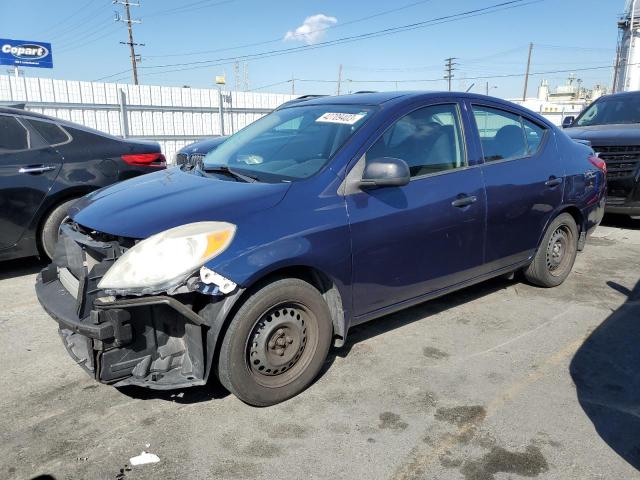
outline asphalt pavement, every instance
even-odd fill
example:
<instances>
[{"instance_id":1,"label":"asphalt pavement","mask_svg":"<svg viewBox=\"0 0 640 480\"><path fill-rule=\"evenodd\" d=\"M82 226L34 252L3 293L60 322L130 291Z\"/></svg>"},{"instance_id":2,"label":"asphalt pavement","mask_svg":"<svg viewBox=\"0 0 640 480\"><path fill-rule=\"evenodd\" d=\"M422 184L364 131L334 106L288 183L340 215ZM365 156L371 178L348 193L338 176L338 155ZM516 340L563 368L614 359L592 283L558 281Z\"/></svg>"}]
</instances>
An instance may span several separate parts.
<instances>
[{"instance_id":1,"label":"asphalt pavement","mask_svg":"<svg viewBox=\"0 0 640 480\"><path fill-rule=\"evenodd\" d=\"M160 478L219 479L461 479L466 480L541 479L632 479L640 477L640 221L608 219L579 255L573 272L563 286L543 290L514 280L496 279L352 329L347 346L333 350L319 379L300 396L274 407L259 409L245 405L217 384L172 392L157 392L133 388L120 390L96 383L74 364L59 340L56 324L40 309L33 289L36 273L43 266L34 259L5 262L0 268L0 478L28 479L45 474L57 479L156 479ZM132 467L129 459L144 451L156 454L160 462Z\"/></svg>"}]
</instances>

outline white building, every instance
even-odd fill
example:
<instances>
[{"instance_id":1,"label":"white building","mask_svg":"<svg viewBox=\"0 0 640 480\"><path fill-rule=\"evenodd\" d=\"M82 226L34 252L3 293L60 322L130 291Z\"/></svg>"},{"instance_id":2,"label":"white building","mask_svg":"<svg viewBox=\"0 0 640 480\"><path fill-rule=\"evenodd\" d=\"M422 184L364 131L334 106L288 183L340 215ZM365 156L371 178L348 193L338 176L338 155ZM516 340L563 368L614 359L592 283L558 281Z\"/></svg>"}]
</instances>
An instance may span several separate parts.
<instances>
[{"instance_id":1,"label":"white building","mask_svg":"<svg viewBox=\"0 0 640 480\"><path fill-rule=\"evenodd\" d=\"M524 102L520 99L510 100L544 116L559 126L565 117L570 116L576 116L590 103L601 96L607 93L607 86L596 85L590 89L582 87L582 81L573 74L570 74L564 85L559 85L555 90L551 90L547 80L543 80L538 88L538 93L536 98L527 98Z\"/></svg>"}]
</instances>

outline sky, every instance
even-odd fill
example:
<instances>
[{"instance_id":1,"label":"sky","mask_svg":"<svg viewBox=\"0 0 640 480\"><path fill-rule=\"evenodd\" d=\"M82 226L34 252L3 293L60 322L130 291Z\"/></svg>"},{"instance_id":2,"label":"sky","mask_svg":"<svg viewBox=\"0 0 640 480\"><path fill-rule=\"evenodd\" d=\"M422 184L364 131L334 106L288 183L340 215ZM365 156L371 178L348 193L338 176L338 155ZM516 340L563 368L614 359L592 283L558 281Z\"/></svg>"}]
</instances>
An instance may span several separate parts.
<instances>
[{"instance_id":1,"label":"sky","mask_svg":"<svg viewBox=\"0 0 640 480\"><path fill-rule=\"evenodd\" d=\"M534 96L543 77L552 87L564 83L572 70L587 88L597 84L611 85L617 35L617 19L624 9L625 0L508 0L269 0L139 0L140 7L131 7L133 18L142 22L133 25L135 41L145 45L138 47L140 83L155 85L214 87L215 75L225 75L229 89L235 88L235 62L239 65L241 90L245 88L244 71L246 65L249 90L301 94L335 94L341 65L341 93L363 90L440 90L448 88L444 77L445 58L456 57L452 89L485 93L506 98L521 98L529 44L533 45L528 96ZM131 67L128 47L119 43L127 40L126 24L114 20L117 11L123 17L125 8L109 0L0 0L0 38L52 42L54 69L25 68L25 75L79 80L131 82ZM0 74L5 74L8 67L0 66Z\"/></svg>"}]
</instances>

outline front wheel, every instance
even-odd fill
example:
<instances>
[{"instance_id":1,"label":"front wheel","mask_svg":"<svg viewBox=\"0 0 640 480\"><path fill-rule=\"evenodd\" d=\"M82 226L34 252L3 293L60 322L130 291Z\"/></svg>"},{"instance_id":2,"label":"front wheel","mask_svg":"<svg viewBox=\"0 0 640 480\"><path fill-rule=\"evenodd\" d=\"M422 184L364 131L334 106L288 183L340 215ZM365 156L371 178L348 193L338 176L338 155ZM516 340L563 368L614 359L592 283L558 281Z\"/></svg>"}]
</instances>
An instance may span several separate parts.
<instances>
[{"instance_id":1,"label":"front wheel","mask_svg":"<svg viewBox=\"0 0 640 480\"><path fill-rule=\"evenodd\" d=\"M567 277L572 269L577 254L578 238L578 230L574 219L569 213L563 213L551 222L546 232L532 263L525 269L524 274L529 282L542 287L552 287L560 285Z\"/></svg>"},{"instance_id":2,"label":"front wheel","mask_svg":"<svg viewBox=\"0 0 640 480\"><path fill-rule=\"evenodd\" d=\"M298 394L312 382L319 372L328 354L332 337L332 324L329 309L320 292L310 284L300 279L282 279L273 282L254 292L235 314L225 334L220 350L218 365L218 377L223 385L244 402L257 406L267 406L281 402Z\"/></svg>"}]
</instances>

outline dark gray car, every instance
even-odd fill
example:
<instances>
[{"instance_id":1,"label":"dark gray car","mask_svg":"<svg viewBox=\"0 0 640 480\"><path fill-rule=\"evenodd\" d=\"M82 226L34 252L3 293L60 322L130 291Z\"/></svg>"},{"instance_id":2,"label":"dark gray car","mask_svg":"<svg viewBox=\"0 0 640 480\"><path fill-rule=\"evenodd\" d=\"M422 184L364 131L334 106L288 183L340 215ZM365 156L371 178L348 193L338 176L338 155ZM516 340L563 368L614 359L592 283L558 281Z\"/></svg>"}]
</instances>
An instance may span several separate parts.
<instances>
[{"instance_id":1,"label":"dark gray car","mask_svg":"<svg viewBox=\"0 0 640 480\"><path fill-rule=\"evenodd\" d=\"M166 162L158 143L134 140L125 140L70 122L18 109L0 107L0 260L4 260L40 254L52 258L60 224L66 216L68 208L79 198L92 191L135 176L165 168Z\"/></svg>"},{"instance_id":2,"label":"dark gray car","mask_svg":"<svg viewBox=\"0 0 640 480\"><path fill-rule=\"evenodd\" d=\"M627 92L601 97L586 108L576 120L568 116L565 120L565 132L574 139L589 141L592 147L607 164L608 195L605 212L630 215L631 217L640 218L640 92Z\"/></svg>"}]
</instances>

